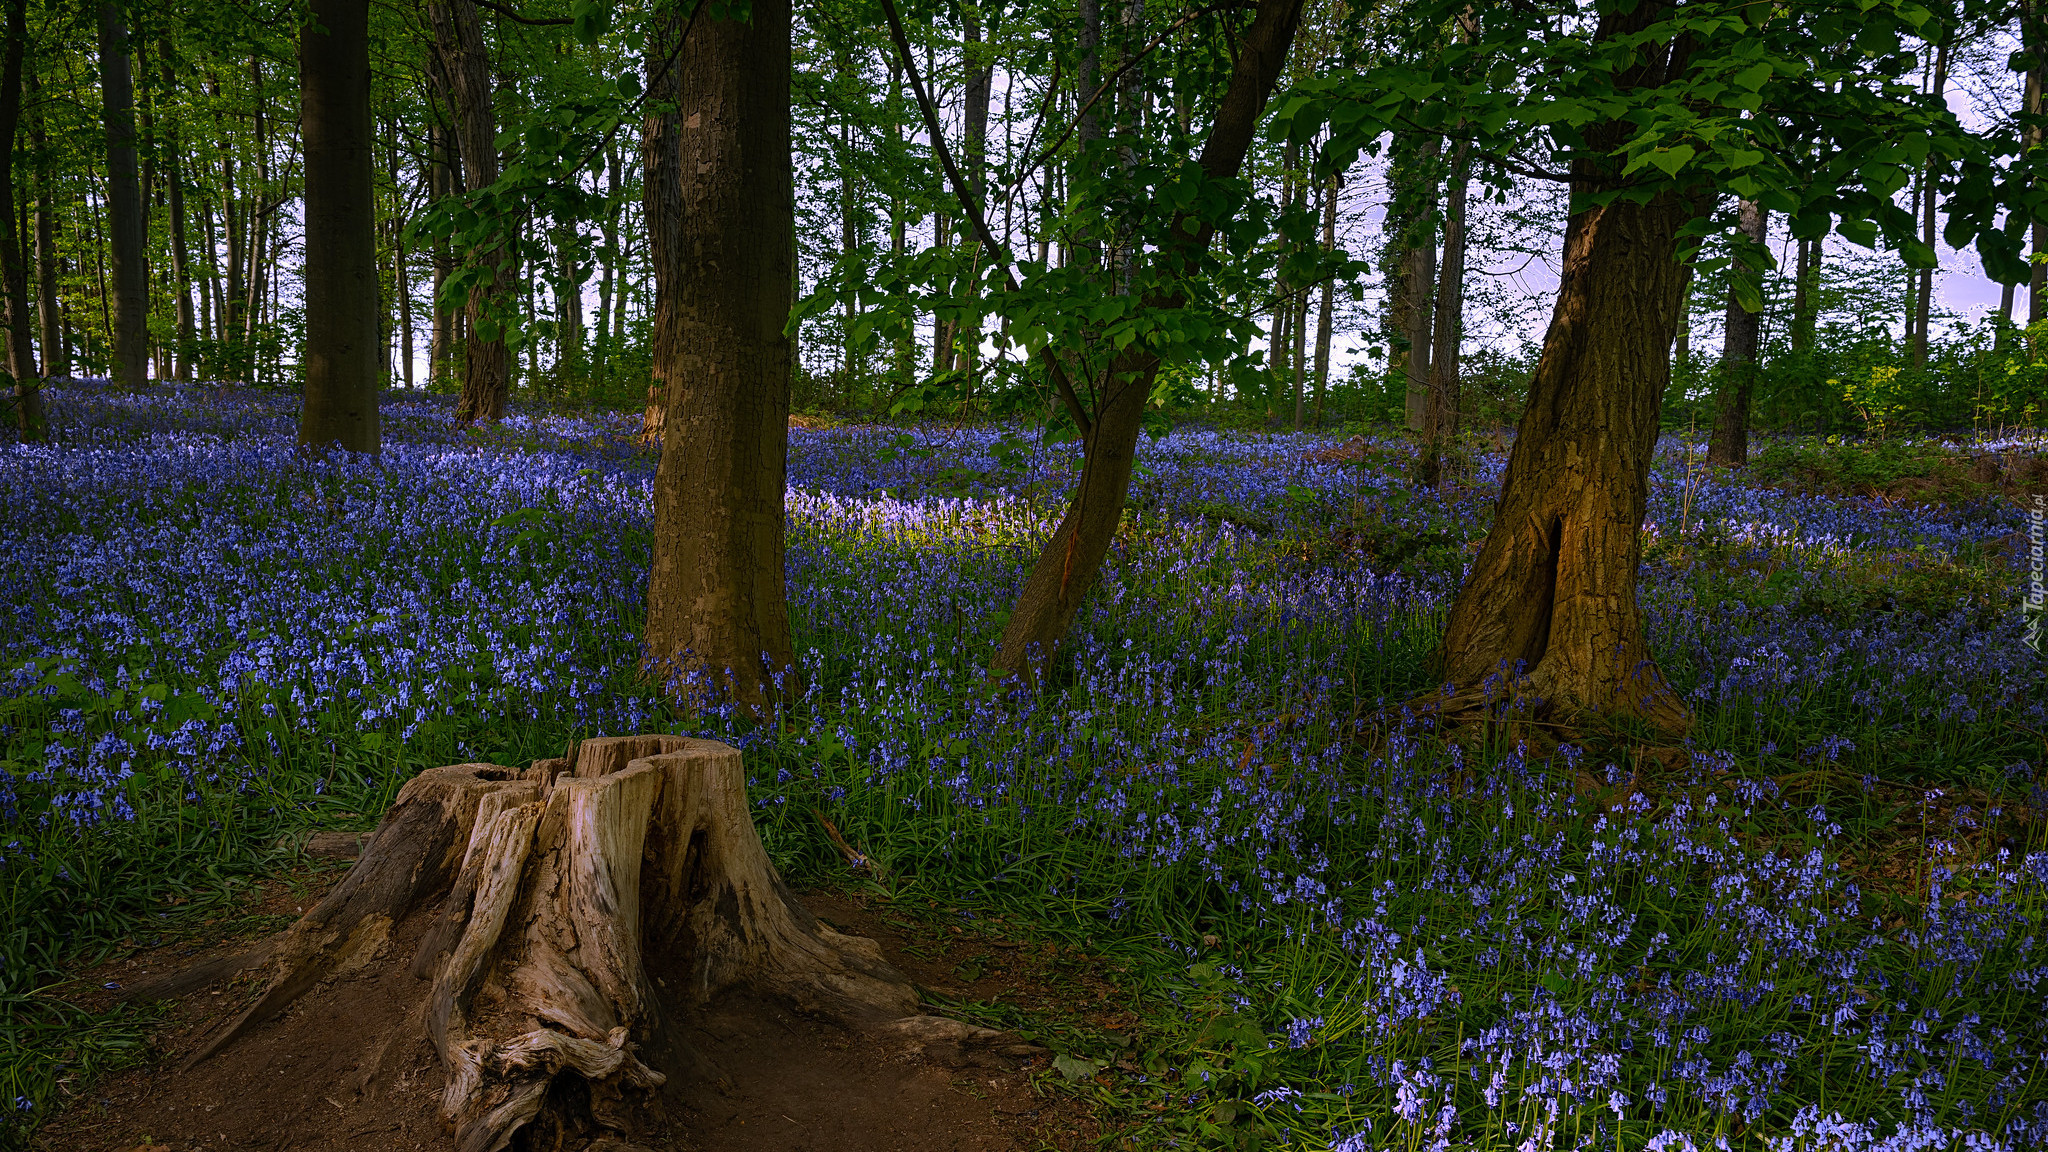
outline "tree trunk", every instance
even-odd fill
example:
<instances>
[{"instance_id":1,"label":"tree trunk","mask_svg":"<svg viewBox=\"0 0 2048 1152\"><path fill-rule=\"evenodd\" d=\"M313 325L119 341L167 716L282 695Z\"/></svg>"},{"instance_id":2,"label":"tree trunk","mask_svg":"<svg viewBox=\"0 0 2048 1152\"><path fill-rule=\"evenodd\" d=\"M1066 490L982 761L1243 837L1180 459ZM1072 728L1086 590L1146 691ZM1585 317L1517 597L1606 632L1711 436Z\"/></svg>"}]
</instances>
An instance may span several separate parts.
<instances>
[{"instance_id":1,"label":"tree trunk","mask_svg":"<svg viewBox=\"0 0 2048 1152\"><path fill-rule=\"evenodd\" d=\"M1449 613L1439 655L1442 676L1455 690L1442 704L1451 713L1508 697L1550 714L1627 716L1671 732L1688 728L1691 717L1648 655L1636 593L1648 480L1684 271L1675 257L1680 230L1699 213L1703 198L1669 190L1646 202L1587 203L1619 181L1612 155L1627 138L1628 126L1611 123L1590 128L1585 153L1573 166L1574 211L1567 223L1559 294L1498 499L1493 526ZM1685 69L1684 52L1652 43L1622 83L1658 86ZM1668 4L1648 2L1602 16L1595 40L1632 36L1665 16Z\"/></svg>"},{"instance_id":2,"label":"tree trunk","mask_svg":"<svg viewBox=\"0 0 2048 1152\"><path fill-rule=\"evenodd\" d=\"M2031 118L2042 116L2044 79L2048 74L2048 33L2033 1L2023 0L2021 7L2021 38L2028 65L2024 74L2022 107ZM2048 221L2036 218L2031 223L2032 259L2029 276L2028 326L2048 318L2048 263L2042 263L2048 255ZM2033 154L2044 142L2043 130L2036 119L2024 132L2027 154Z\"/></svg>"},{"instance_id":3,"label":"tree trunk","mask_svg":"<svg viewBox=\"0 0 2048 1152\"><path fill-rule=\"evenodd\" d=\"M1909 364L1916 369L1925 367L1928 355L1928 333L1935 268L1918 270L1914 309L1914 341L1910 350ZM1930 159L1923 166L1922 240L1931 250L1936 242L1937 204L1932 176L1933 167ZM1937 49L1931 87L1937 105L1944 105L1950 58L1950 43L1946 36Z\"/></svg>"},{"instance_id":4,"label":"tree trunk","mask_svg":"<svg viewBox=\"0 0 2048 1152\"><path fill-rule=\"evenodd\" d=\"M674 20L657 21L646 60L647 115L643 121L642 152L642 211L648 227L650 253L656 280L653 322L650 333L651 376L642 423L642 438L651 442L664 433L669 401L676 383L671 374L680 371L685 350L674 343L681 338L679 282L688 256L682 246L683 210L682 121L669 111L681 101L682 85L675 42L684 30Z\"/></svg>"},{"instance_id":5,"label":"tree trunk","mask_svg":"<svg viewBox=\"0 0 2048 1152\"><path fill-rule=\"evenodd\" d=\"M5 328L7 347L7 371L12 394L15 421L24 438L39 438L42 430L40 415L40 375L32 342L31 303L22 233L17 231L14 168L15 147L20 121L26 30L26 0L7 0L4 45L0 45L0 139L7 141L6 158L0 158L0 212L4 212L5 224L0 236L0 288L4 288Z\"/></svg>"},{"instance_id":6,"label":"tree trunk","mask_svg":"<svg viewBox=\"0 0 2048 1152\"><path fill-rule=\"evenodd\" d=\"M1761 314L1744 309L1731 287L1724 320L1724 343L1718 371L1720 376L1715 421L1709 444L1708 464L1737 467L1747 462L1749 410L1759 347ZM1767 234L1768 210L1755 201L1742 200L1738 208L1738 231L1756 244L1762 244ZM1739 261L1732 271L1739 276L1747 270Z\"/></svg>"},{"instance_id":7,"label":"tree trunk","mask_svg":"<svg viewBox=\"0 0 2048 1152\"><path fill-rule=\"evenodd\" d=\"M443 300L444 284L456 267L449 241L436 238L431 258L433 262L432 280L433 304L429 354L429 387L447 388L453 370L457 315ZM430 194L437 200L461 194L460 163L450 129L437 120L429 128Z\"/></svg>"},{"instance_id":8,"label":"tree trunk","mask_svg":"<svg viewBox=\"0 0 2048 1152\"><path fill-rule=\"evenodd\" d=\"M1445 195L1442 262L1434 302L1420 460L1423 486L1436 488L1442 480L1442 459L1458 428L1460 399L1460 352L1462 336L1466 241L1465 230L1468 184L1468 146L1462 141L1454 150Z\"/></svg>"},{"instance_id":9,"label":"tree trunk","mask_svg":"<svg viewBox=\"0 0 2048 1152\"><path fill-rule=\"evenodd\" d=\"M103 122L106 135L108 220L112 270L111 309L114 378L122 387L139 388L147 384L147 296L144 217L139 185L132 81L123 11L119 0L102 0L98 5L98 54L101 76Z\"/></svg>"},{"instance_id":10,"label":"tree trunk","mask_svg":"<svg viewBox=\"0 0 2048 1152\"><path fill-rule=\"evenodd\" d=\"M1315 357L1315 378L1314 425L1319 429L1324 426L1324 402L1328 386L1332 335L1334 282L1327 280L1322 286L1318 309ZM1341 175L1332 175L1324 193L1322 247L1325 253L1334 252L1338 194L1342 186Z\"/></svg>"},{"instance_id":11,"label":"tree trunk","mask_svg":"<svg viewBox=\"0 0 2048 1152\"><path fill-rule=\"evenodd\" d=\"M1816 327L1817 293L1817 277L1819 269L1819 240L1799 240L1797 244L1793 309L1789 335L1791 347L1794 351L1806 351L1812 347ZM2011 300L2008 294L2005 314L2009 317Z\"/></svg>"},{"instance_id":12,"label":"tree trunk","mask_svg":"<svg viewBox=\"0 0 2048 1152\"><path fill-rule=\"evenodd\" d=\"M1102 385L1102 398L1084 443L1084 463L1074 499L1025 582L1004 631L991 671L997 676L1036 683L1070 629L1082 599L1095 582L1123 513L1145 406L1160 364L1136 341L1114 359ZM1209 179L1235 179L1298 28L1304 0L1261 0L1239 46L1230 80L1198 162ZM1177 213L1167 233L1179 241L1159 257L1190 262L1207 250L1213 227L1193 228ZM1173 308L1185 303L1178 298L1147 300L1148 305Z\"/></svg>"},{"instance_id":13,"label":"tree trunk","mask_svg":"<svg viewBox=\"0 0 2048 1152\"><path fill-rule=\"evenodd\" d=\"M368 37L368 0L313 0L300 35L301 115L305 162L304 291L305 295L304 400L298 443L320 451L332 445L351 452L376 453L380 447L378 388L383 347L379 337L380 281L376 260L374 166Z\"/></svg>"},{"instance_id":14,"label":"tree trunk","mask_svg":"<svg viewBox=\"0 0 2048 1152\"><path fill-rule=\"evenodd\" d=\"M464 185L470 192L486 188L498 179L498 158L490 67L474 0L435 0L427 5L437 47L445 68L455 133L464 169ZM502 237L485 243L469 255L469 259L491 270L491 280L469 295L466 311L468 330L457 415L459 423L494 422L504 417L509 399L509 357L503 329L512 319L511 275Z\"/></svg>"},{"instance_id":15,"label":"tree trunk","mask_svg":"<svg viewBox=\"0 0 2048 1152\"><path fill-rule=\"evenodd\" d=\"M1391 194L1387 214L1393 257L1389 262L1388 309L1395 351L1394 358L1405 386L1404 423L1411 432L1424 431L1429 393L1429 361L1433 324L1432 292L1437 278L1434 217L1437 203L1437 160L1443 140L1432 135L1425 141L1398 140L1388 176Z\"/></svg>"},{"instance_id":16,"label":"tree trunk","mask_svg":"<svg viewBox=\"0 0 2048 1152\"><path fill-rule=\"evenodd\" d=\"M368 1038L368 1052L334 1095L409 1092L399 1054L425 1039L445 1069L438 1106L458 1152L492 1152L509 1147L634 1150L638 1139L660 1140L666 1084L719 1074L686 1043L688 1019L723 992L745 990L918 1047L937 1037L1004 1056L1041 1053L1010 1035L916 1013L917 993L870 939L842 935L810 915L778 876L752 825L739 751L712 741L659 735L585 740L568 759L540 760L524 771L485 763L432 768L407 783L343 882L286 932L243 956L197 967L131 993L137 998L174 995L263 965L269 982L249 1008L193 1051L179 1072L225 1054L236 1041L310 992L342 1007L359 982L322 983L398 948L413 955L409 970L371 971L377 988L414 1004L397 1031ZM304 1012L276 1027L319 1028Z\"/></svg>"},{"instance_id":17,"label":"tree trunk","mask_svg":"<svg viewBox=\"0 0 2048 1152\"><path fill-rule=\"evenodd\" d=\"M184 193L184 172L182 160L182 135L175 127L166 131L165 150L165 180L170 220L170 257L173 275L176 334L174 377L182 382L194 379L197 338L187 214ZM171 41L166 36L160 43L160 76L163 89L167 93L176 90Z\"/></svg>"},{"instance_id":18,"label":"tree trunk","mask_svg":"<svg viewBox=\"0 0 2048 1152\"><path fill-rule=\"evenodd\" d=\"M36 201L34 217L37 270L37 288L42 368L48 378L68 378L72 372L57 289L59 266L55 236L56 211L53 202L53 184L47 169L48 141L42 117L37 115L32 131L38 159L36 173ZM27 418L34 427L41 427L41 398L39 391L26 399L25 409L17 412L17 421Z\"/></svg>"},{"instance_id":19,"label":"tree trunk","mask_svg":"<svg viewBox=\"0 0 2048 1152\"><path fill-rule=\"evenodd\" d=\"M601 223L599 299L592 332L592 375L600 392L609 380L609 363L612 353L610 338L610 320L619 260L619 240L618 233L620 160L615 150L608 147L606 155L606 205Z\"/></svg>"},{"instance_id":20,"label":"tree trunk","mask_svg":"<svg viewBox=\"0 0 2048 1152\"><path fill-rule=\"evenodd\" d=\"M667 416L655 485L654 551L648 589L648 647L652 663L675 688L729 696L756 710L792 688L793 657L784 587L784 500L792 350L785 328L794 278L794 202L790 113L791 50L789 0L755 0L750 23L700 16L676 62L681 100L648 120L649 221L656 238L657 327L656 374L665 383ZM656 163L675 166L673 182L655 173ZM663 142L672 132L679 140L673 151Z\"/></svg>"}]
</instances>

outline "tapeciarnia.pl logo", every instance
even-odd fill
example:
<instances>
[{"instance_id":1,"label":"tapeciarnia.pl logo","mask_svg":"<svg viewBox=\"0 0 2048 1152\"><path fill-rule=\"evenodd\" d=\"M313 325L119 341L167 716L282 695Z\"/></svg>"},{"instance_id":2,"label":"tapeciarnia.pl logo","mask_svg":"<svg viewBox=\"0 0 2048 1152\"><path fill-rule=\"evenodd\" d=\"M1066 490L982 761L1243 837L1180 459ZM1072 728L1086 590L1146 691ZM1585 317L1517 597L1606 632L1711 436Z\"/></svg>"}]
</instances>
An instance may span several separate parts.
<instances>
[{"instance_id":1,"label":"tapeciarnia.pl logo","mask_svg":"<svg viewBox=\"0 0 2048 1152\"><path fill-rule=\"evenodd\" d=\"M2034 494L2030 510L2029 541L2030 576L2027 596L2023 608L2026 617L2025 642L2037 652L2043 651L2048 622L2048 496Z\"/></svg>"}]
</instances>

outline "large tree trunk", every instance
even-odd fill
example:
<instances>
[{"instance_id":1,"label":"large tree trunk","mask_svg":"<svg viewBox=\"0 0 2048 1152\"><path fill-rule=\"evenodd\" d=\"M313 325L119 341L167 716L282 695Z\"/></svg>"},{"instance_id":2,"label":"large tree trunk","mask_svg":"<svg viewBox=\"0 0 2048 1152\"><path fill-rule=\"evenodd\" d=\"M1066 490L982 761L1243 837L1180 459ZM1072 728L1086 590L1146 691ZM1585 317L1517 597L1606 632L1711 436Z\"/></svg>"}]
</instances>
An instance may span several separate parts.
<instances>
[{"instance_id":1,"label":"large tree trunk","mask_svg":"<svg viewBox=\"0 0 2048 1152\"><path fill-rule=\"evenodd\" d=\"M451 115L463 164L465 187L472 192L488 187L498 179L498 158L490 65L474 0L434 0L427 7L447 79ZM512 319L510 262L501 239L487 243L468 258L492 270L491 281L470 294L466 310L468 328L457 417L459 422L496 421L505 415L509 398L509 356L502 327Z\"/></svg>"},{"instance_id":2,"label":"large tree trunk","mask_svg":"<svg viewBox=\"0 0 2048 1152\"><path fill-rule=\"evenodd\" d=\"M1084 461L1076 493L1064 517L1027 577L1003 634L991 669L997 676L1035 683L1069 631L1083 597L1095 583L1123 513L1144 409L1160 364L1136 342L1115 357L1101 387L1102 400L1084 443ZM1298 29L1304 0L1261 0L1239 46L1230 81L1198 162L1209 179L1235 178ZM1177 214L1167 233L1180 241L1158 258L1188 263L1208 249L1212 227L1192 228ZM1179 296L1148 300L1150 306L1175 307L1185 303Z\"/></svg>"},{"instance_id":3,"label":"large tree trunk","mask_svg":"<svg viewBox=\"0 0 2048 1152\"><path fill-rule=\"evenodd\" d=\"M289 930L245 956L201 966L132 993L139 998L176 994L262 965L269 983L248 1009L191 1052L185 1070L220 1053L326 981L401 947L412 953L413 1007L400 1031L377 1038L338 1096L398 1088L398 1055L423 1038L432 1045L445 1071L439 1106L459 1152L489 1152L516 1147L623 1150L662 1124L664 1087L691 1076L717 1075L682 1043L686 1018L722 992L743 989L916 1046L938 1039L1009 1055L1033 1054L1016 1037L916 1013L916 991L868 939L841 935L809 914L779 878L752 826L739 752L716 742L658 735L585 740L570 758L539 761L524 771L484 763L430 769L406 784L346 879ZM303 1014L277 1027L316 1027ZM324 995L345 996L351 985L342 981Z\"/></svg>"},{"instance_id":4,"label":"large tree trunk","mask_svg":"<svg viewBox=\"0 0 2048 1152\"><path fill-rule=\"evenodd\" d=\"M106 135L108 223L112 267L111 304L114 378L122 387L139 388L147 384L147 296L144 218L139 183L132 81L126 30L119 0L102 0L98 5L98 57L101 75L103 121Z\"/></svg>"},{"instance_id":5,"label":"large tree trunk","mask_svg":"<svg viewBox=\"0 0 2048 1152\"><path fill-rule=\"evenodd\" d=\"M1458 429L1460 401L1460 353L1462 340L1466 243L1465 224L1468 184L1468 147L1461 141L1454 151L1445 192L1444 220L1442 225L1443 253L1433 310L1420 462L1422 483L1434 489L1442 480L1442 458Z\"/></svg>"},{"instance_id":6,"label":"large tree trunk","mask_svg":"<svg viewBox=\"0 0 2048 1152\"><path fill-rule=\"evenodd\" d=\"M1691 718L1648 654L1636 593L1650 468L1684 274L1676 255L1679 231L1700 212L1703 198L1665 191L1646 203L1622 199L1577 209L1568 219L1559 294L1497 503L1494 524L1449 613L1439 654L1442 675L1455 689L1444 708L1451 712L1510 696L1555 715L1633 717L1665 731L1686 729ZM1573 162L1575 203L1616 186L1612 154L1626 138L1627 126L1610 124L1589 131L1585 158ZM1648 44L1642 63L1620 81L1656 86L1685 69L1684 53ZM1633 34L1662 17L1668 5L1648 2L1603 16L1597 36L1602 40Z\"/></svg>"},{"instance_id":7,"label":"large tree trunk","mask_svg":"<svg viewBox=\"0 0 2048 1152\"><path fill-rule=\"evenodd\" d=\"M1724 320L1724 344L1719 366L1720 381L1715 420L1709 445L1708 462L1715 465L1739 466L1747 462L1749 411L1760 339L1761 314L1744 308L1731 287ZM1767 234L1768 210L1756 201L1741 200L1738 210L1738 231L1748 239L1761 245ZM1747 270L1739 262L1733 270L1737 276Z\"/></svg>"},{"instance_id":8,"label":"large tree trunk","mask_svg":"<svg viewBox=\"0 0 2048 1152\"><path fill-rule=\"evenodd\" d=\"M373 136L369 92L368 0L313 0L300 37L301 117L305 163L304 287L306 310L304 351L305 385L299 444L317 450L333 445L349 451L375 453L380 449L378 387L383 349L379 336L380 282L376 260Z\"/></svg>"},{"instance_id":9,"label":"large tree trunk","mask_svg":"<svg viewBox=\"0 0 2048 1152\"><path fill-rule=\"evenodd\" d=\"M667 389L661 454L655 484L654 548L648 590L647 649L661 676L686 679L757 709L795 684L784 582L784 500L792 350L786 331L794 269L794 197L790 142L790 8L787 0L756 0L749 22L700 16L676 60L681 99L648 122L648 220L656 239L656 373ZM658 165L673 165L674 180L656 171Z\"/></svg>"}]
</instances>

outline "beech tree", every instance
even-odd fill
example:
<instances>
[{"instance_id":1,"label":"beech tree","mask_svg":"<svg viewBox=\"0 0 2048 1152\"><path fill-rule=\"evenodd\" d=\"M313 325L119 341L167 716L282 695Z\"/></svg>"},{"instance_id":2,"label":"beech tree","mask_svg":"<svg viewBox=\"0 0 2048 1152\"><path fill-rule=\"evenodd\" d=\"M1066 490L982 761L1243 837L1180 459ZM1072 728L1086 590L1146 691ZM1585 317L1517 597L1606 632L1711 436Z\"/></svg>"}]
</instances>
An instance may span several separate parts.
<instances>
[{"instance_id":1,"label":"beech tree","mask_svg":"<svg viewBox=\"0 0 2048 1152\"><path fill-rule=\"evenodd\" d=\"M1389 64L1307 83L1282 114L1293 137L1330 132L1329 161L1341 164L1397 127L1460 133L1495 180L1553 179L1572 189L1560 286L1488 536L1449 612L1437 659L1449 694L1436 701L1452 716L1511 698L1549 715L1629 719L1671 732L1685 729L1691 717L1648 654L1636 592L1651 457L1688 261L1705 233L1735 223L1710 214L1719 194L1751 199L1788 217L1793 236L1809 240L1832 229L1861 244L1885 239L1916 267L1933 263L1912 216L1892 201L1922 158L1936 158L1929 177L1950 191L1949 243L1976 243L1995 276L2017 279L2024 271L1995 217L2000 206L2025 202L1998 162L2011 142L1965 130L1942 102L1891 83L1914 41L1939 32L1940 16L1909 0L1885 0L1850 11L1770 8L1745 3L1600 0L1561 13L1492 7L1473 42L1449 45L1435 65ZM1463 1L1421 5L1444 21L1464 12ZM1467 59L1486 66L1461 76Z\"/></svg>"},{"instance_id":2,"label":"beech tree","mask_svg":"<svg viewBox=\"0 0 2048 1152\"><path fill-rule=\"evenodd\" d=\"M378 330L382 309L376 254L367 0L313 0L300 38L301 118L306 164L305 215L305 294L307 313L303 364L306 377L299 441L304 446L375 453L380 445L378 408L381 348Z\"/></svg>"},{"instance_id":3,"label":"beech tree","mask_svg":"<svg viewBox=\"0 0 2048 1152\"><path fill-rule=\"evenodd\" d=\"M790 11L788 0L753 0L749 13L697 13L694 22L671 8L647 55L648 88L653 95L643 145L656 289L655 375L665 386L661 455L655 480L654 547L648 587L647 641L650 661L668 678L705 677L705 685L762 708L793 663L784 585L784 500L792 350L787 328L794 275L794 192L790 148Z\"/></svg>"},{"instance_id":4,"label":"beech tree","mask_svg":"<svg viewBox=\"0 0 2048 1152\"><path fill-rule=\"evenodd\" d=\"M98 54L106 144L108 233L112 274L110 287L115 380L127 387L143 387L148 381L146 231L139 179L129 37L120 0L101 0L97 7Z\"/></svg>"}]
</instances>

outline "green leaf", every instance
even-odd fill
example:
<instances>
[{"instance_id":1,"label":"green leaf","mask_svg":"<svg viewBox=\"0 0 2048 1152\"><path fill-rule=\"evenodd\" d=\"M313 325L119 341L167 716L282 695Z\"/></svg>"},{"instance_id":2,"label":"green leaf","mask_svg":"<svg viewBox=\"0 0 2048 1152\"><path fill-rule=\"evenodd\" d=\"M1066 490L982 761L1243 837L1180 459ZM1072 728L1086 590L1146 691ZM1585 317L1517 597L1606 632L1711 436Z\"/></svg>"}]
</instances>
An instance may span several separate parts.
<instances>
[{"instance_id":1,"label":"green leaf","mask_svg":"<svg viewBox=\"0 0 2048 1152\"><path fill-rule=\"evenodd\" d=\"M1088 1079L1105 1066L1105 1062L1086 1059L1067 1054L1055 1055L1053 1069L1070 1083L1078 1083Z\"/></svg>"},{"instance_id":2,"label":"green leaf","mask_svg":"<svg viewBox=\"0 0 2048 1152\"><path fill-rule=\"evenodd\" d=\"M1648 159L1651 164L1663 171L1669 176L1676 176L1679 170L1696 157L1696 151L1691 145L1680 144L1668 149L1660 149L1649 154Z\"/></svg>"}]
</instances>

